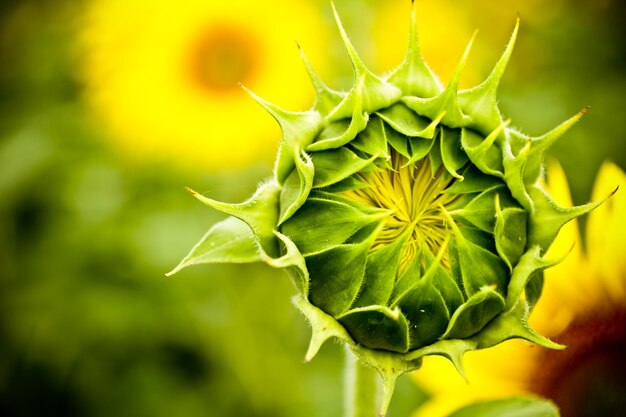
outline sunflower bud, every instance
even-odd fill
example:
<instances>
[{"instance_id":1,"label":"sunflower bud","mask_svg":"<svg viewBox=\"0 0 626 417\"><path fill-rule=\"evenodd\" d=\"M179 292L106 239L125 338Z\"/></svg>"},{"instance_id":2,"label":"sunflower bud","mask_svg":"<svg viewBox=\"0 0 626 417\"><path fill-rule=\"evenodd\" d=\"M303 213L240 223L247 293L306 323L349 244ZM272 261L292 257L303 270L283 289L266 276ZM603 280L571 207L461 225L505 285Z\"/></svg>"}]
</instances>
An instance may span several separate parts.
<instances>
[{"instance_id":1,"label":"sunflower bud","mask_svg":"<svg viewBox=\"0 0 626 417\"><path fill-rule=\"evenodd\" d=\"M231 217L215 225L175 270L196 263L264 261L272 266L288 270L299 292L294 301L312 325L313 337L305 359L310 360L325 340L334 337L346 342L360 358L378 369L386 386L386 404L398 374L418 368L424 355L440 355L449 358L462 374L461 357L467 351L486 348L512 338L522 338L552 349L561 347L530 329L526 317L540 296L544 269L558 262L543 257L563 224L595 208L600 202L571 208L559 207L541 186L543 158L548 147L584 114L584 110L543 136L531 138L510 127L497 108L496 90L513 49L517 31L517 23L505 51L486 80L474 88L458 91L458 85L472 42L467 47L449 83L444 88L420 55L413 12L409 47L405 61L387 77L377 77L363 65L335 13L340 33L354 68L355 82L350 92L336 92L325 85L302 54L318 99L309 112L288 112L250 93L280 123L283 133L273 178L262 184L252 198L241 204L222 203L194 193L201 201Z\"/></svg>"}]
</instances>

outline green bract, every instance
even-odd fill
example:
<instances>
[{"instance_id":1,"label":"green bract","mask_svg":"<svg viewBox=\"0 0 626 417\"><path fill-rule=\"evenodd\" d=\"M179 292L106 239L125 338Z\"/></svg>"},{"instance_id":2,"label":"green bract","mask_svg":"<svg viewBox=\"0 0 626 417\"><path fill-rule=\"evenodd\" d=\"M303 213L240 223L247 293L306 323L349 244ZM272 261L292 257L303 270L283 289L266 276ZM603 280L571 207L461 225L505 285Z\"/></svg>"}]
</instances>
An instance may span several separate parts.
<instances>
[{"instance_id":1,"label":"green bract","mask_svg":"<svg viewBox=\"0 0 626 417\"><path fill-rule=\"evenodd\" d=\"M418 46L414 11L406 60L388 76L380 78L369 71L357 55L337 17L339 29L354 68L355 84L348 93L333 91L322 82L302 55L318 97L311 111L288 112L253 95L281 125L283 135L273 177L262 184L254 196L240 204L221 203L192 192L200 201L230 216L213 227L173 272L191 264L225 262L241 263L261 261L288 270L299 292L293 301L312 323L313 337L305 359L310 360L325 340L335 337L347 343L360 358L378 369L386 387L384 413L397 375L418 368L422 357L429 355L447 356L462 373L461 358L466 351L486 348L512 338L522 338L550 348L562 348L536 333L527 325L527 316L541 293L543 270L556 263L543 257L563 224L595 208L600 202L572 208L559 207L541 186L543 157L549 146L582 116L583 111L541 137L529 137L508 126L497 106L496 90L513 49L518 25L500 60L485 81L472 89L458 91L458 82L470 49L469 44L447 86L443 87L422 58Z\"/></svg>"}]
</instances>

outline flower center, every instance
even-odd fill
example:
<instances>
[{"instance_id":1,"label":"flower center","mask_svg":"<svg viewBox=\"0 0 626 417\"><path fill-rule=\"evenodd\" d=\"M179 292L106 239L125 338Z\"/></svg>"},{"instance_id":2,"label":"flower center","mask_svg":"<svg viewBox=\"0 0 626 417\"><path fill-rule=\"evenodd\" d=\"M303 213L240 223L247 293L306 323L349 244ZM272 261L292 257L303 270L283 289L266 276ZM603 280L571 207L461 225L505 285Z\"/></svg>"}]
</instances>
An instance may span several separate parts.
<instances>
[{"instance_id":1,"label":"flower center","mask_svg":"<svg viewBox=\"0 0 626 417\"><path fill-rule=\"evenodd\" d=\"M568 349L564 351L555 351L547 350L543 352L537 368L536 381L532 389L538 394L553 399L560 408L563 417L589 417L594 416L619 417L626 409L626 310L595 315L586 320L574 323L558 338L558 342L568 345Z\"/></svg>"},{"instance_id":2,"label":"flower center","mask_svg":"<svg viewBox=\"0 0 626 417\"><path fill-rule=\"evenodd\" d=\"M258 54L253 37L241 29L228 26L214 27L198 38L192 48L189 63L192 79L203 88L215 92L229 92L233 90L238 91L238 83L246 83L257 68L258 60Z\"/></svg>"},{"instance_id":3,"label":"flower center","mask_svg":"<svg viewBox=\"0 0 626 417\"><path fill-rule=\"evenodd\" d=\"M402 250L400 266L400 272L404 271L416 256L421 256L421 262L425 265L423 250L427 249L435 256L450 233L447 223L447 219L441 209L455 201L458 196L442 193L455 179L444 175L444 168L440 167L433 173L429 157L407 166L407 159L392 150L391 169L359 174L361 180L369 186L363 188L346 192L346 196L361 203L379 208L390 210L394 213L387 218L382 230L378 234L371 249L376 250L395 241L410 228L410 234ZM442 259L442 263L448 270L450 267L447 250Z\"/></svg>"}]
</instances>

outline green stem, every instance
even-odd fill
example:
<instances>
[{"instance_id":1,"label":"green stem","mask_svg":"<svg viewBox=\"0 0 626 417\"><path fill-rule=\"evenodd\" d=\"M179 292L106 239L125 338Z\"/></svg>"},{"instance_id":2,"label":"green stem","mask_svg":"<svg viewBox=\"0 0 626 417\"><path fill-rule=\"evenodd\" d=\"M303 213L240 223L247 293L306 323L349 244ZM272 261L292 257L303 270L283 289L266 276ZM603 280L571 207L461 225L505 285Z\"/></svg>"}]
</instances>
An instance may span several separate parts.
<instances>
[{"instance_id":1,"label":"green stem","mask_svg":"<svg viewBox=\"0 0 626 417\"><path fill-rule=\"evenodd\" d=\"M375 369L371 367L364 366L361 362L350 349L346 347L346 360L344 373L345 377L345 402L344 417L379 417L378 410L380 400L382 386L379 381L379 377Z\"/></svg>"}]
</instances>

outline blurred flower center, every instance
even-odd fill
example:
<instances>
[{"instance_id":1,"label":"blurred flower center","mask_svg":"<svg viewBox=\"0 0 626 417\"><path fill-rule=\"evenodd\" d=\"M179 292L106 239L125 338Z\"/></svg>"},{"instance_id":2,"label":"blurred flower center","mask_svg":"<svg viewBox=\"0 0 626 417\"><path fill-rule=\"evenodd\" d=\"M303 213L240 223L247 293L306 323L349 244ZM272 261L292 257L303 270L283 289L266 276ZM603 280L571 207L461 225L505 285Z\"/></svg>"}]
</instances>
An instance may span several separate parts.
<instances>
[{"instance_id":1,"label":"blurred flower center","mask_svg":"<svg viewBox=\"0 0 626 417\"><path fill-rule=\"evenodd\" d=\"M537 367L536 383L533 390L539 394L553 399L559 406L564 417L616 416L615 410L626 410L626 309L612 314L599 314L573 324L558 338L559 342L567 345L568 349L564 351L545 350Z\"/></svg>"},{"instance_id":2,"label":"blurred flower center","mask_svg":"<svg viewBox=\"0 0 626 417\"><path fill-rule=\"evenodd\" d=\"M213 93L218 92L229 92L233 90L238 90L238 84L247 82L258 67L259 55L253 36L238 28L228 26L212 27L212 28L199 37L197 42L192 46L190 65L192 79L201 87Z\"/></svg>"},{"instance_id":3,"label":"blurred flower center","mask_svg":"<svg viewBox=\"0 0 626 417\"><path fill-rule=\"evenodd\" d=\"M370 206L391 210L393 214L388 217L382 230L377 236L371 249L376 250L397 240L406 232L410 233L401 255L400 271L404 271L417 255L421 256L422 265L426 265L423 250L427 249L435 256L451 232L447 225L447 218L441 210L458 198L454 195L441 193L454 182L454 178L444 178L444 168L440 167L433 174L429 157L407 166L407 158L392 150L391 168L369 173L359 174L360 178L368 186L363 188L346 192L345 196ZM447 250L442 259L443 267L450 268Z\"/></svg>"}]
</instances>

